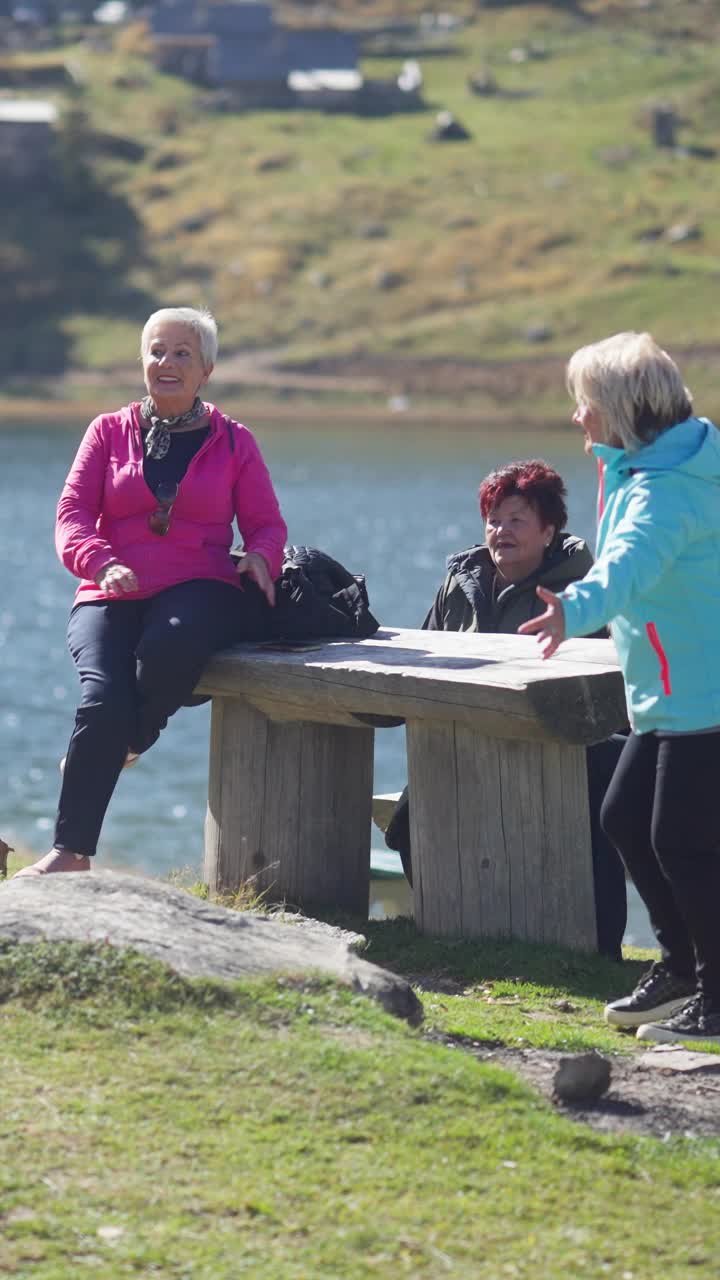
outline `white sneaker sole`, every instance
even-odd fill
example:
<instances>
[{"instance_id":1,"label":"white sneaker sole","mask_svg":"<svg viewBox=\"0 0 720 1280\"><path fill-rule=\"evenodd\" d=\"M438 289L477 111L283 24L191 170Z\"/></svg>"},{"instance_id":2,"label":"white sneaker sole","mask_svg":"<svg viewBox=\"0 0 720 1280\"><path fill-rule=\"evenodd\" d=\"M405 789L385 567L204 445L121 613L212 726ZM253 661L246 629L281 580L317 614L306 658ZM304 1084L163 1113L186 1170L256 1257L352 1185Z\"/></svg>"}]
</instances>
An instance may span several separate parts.
<instances>
[{"instance_id":1,"label":"white sneaker sole","mask_svg":"<svg viewBox=\"0 0 720 1280\"><path fill-rule=\"evenodd\" d=\"M667 1043L709 1043L720 1044L720 1035L707 1035L687 1033L683 1034L669 1030L662 1026L654 1023L648 1023L638 1027L636 1034L638 1040L662 1044Z\"/></svg>"},{"instance_id":2,"label":"white sneaker sole","mask_svg":"<svg viewBox=\"0 0 720 1280\"><path fill-rule=\"evenodd\" d=\"M618 1010L609 1005L605 1006L604 1015L605 1020L609 1025L623 1028L637 1028L670 1016L684 1006L695 992L691 991L687 994L642 1012L635 1012Z\"/></svg>"}]
</instances>

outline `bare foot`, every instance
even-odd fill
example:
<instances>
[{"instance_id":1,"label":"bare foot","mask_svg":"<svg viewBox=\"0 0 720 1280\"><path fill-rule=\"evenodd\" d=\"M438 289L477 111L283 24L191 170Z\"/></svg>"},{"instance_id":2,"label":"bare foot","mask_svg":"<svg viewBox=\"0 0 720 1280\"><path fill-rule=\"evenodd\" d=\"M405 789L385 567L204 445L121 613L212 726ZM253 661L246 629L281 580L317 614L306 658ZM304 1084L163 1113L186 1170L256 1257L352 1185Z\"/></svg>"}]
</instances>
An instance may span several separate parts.
<instances>
[{"instance_id":1,"label":"bare foot","mask_svg":"<svg viewBox=\"0 0 720 1280\"><path fill-rule=\"evenodd\" d=\"M36 862L20 869L13 878L32 876L41 876L58 872L83 871L89 871L91 866L90 860L87 856L78 855L70 851L52 849L50 852Z\"/></svg>"}]
</instances>

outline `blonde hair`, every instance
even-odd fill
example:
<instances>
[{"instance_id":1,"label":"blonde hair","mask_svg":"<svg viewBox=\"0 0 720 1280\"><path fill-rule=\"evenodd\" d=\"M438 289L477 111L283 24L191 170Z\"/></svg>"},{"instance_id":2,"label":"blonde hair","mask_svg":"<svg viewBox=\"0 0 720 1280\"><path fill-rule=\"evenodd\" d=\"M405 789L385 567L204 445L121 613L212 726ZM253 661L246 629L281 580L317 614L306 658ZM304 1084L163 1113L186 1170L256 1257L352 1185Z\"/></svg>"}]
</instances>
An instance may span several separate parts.
<instances>
[{"instance_id":1,"label":"blonde hair","mask_svg":"<svg viewBox=\"0 0 720 1280\"><path fill-rule=\"evenodd\" d=\"M215 363L218 350L218 337L217 324L211 313L205 309L196 309L188 307L170 307L160 309L151 314L143 328L141 339L141 357L146 355L149 332L156 323L162 322L183 324L195 332L198 337L202 359L206 369Z\"/></svg>"},{"instance_id":2,"label":"blonde hair","mask_svg":"<svg viewBox=\"0 0 720 1280\"><path fill-rule=\"evenodd\" d=\"M618 334L576 350L568 363L566 377L568 391L577 403L584 402L597 409L601 417L606 443L634 451L649 443L664 431L692 415L692 397L674 361L655 341L650 334L629 331Z\"/></svg>"}]
</instances>

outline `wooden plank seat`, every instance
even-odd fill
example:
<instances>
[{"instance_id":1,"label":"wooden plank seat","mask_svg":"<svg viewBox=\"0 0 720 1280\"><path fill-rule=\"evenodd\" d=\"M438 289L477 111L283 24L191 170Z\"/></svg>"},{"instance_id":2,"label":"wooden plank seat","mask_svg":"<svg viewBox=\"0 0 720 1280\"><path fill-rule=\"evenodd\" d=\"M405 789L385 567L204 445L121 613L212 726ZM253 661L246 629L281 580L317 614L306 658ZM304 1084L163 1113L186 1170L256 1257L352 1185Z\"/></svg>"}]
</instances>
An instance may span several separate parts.
<instances>
[{"instance_id":1,"label":"wooden plank seat","mask_svg":"<svg viewBox=\"0 0 720 1280\"><path fill-rule=\"evenodd\" d=\"M623 688L613 646L609 640L572 640L545 664L532 637L382 629L368 641L319 643L296 650L268 644L242 645L214 656L196 690L213 698L204 875L213 890L234 889L249 878L267 897L305 907L317 905L366 914L368 910L374 725L406 723L416 921L421 930L439 935L517 937L594 949L596 938L584 746L607 737L626 722Z\"/></svg>"}]
</instances>

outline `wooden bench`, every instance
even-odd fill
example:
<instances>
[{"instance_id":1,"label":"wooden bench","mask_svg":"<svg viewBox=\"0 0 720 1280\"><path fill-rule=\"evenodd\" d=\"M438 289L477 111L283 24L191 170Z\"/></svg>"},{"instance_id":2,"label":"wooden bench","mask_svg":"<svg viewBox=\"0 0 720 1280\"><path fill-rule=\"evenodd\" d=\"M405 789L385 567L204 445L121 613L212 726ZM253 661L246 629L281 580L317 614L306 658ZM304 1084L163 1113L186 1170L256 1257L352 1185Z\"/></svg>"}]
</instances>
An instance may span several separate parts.
<instances>
[{"instance_id":1,"label":"wooden bench","mask_svg":"<svg viewBox=\"0 0 720 1280\"><path fill-rule=\"evenodd\" d=\"M377 726L406 722L416 923L422 931L441 935L516 937L594 949L596 938L584 745L606 738L626 721L623 687L611 641L570 640L545 664L532 637L382 629L369 641L321 643L298 651L270 645L243 645L214 657L196 690L213 697L204 876L213 890L234 889L249 878L271 898L304 907L318 905L365 915L368 911L374 731Z\"/></svg>"}]
</instances>

